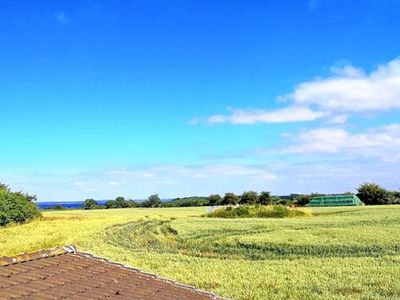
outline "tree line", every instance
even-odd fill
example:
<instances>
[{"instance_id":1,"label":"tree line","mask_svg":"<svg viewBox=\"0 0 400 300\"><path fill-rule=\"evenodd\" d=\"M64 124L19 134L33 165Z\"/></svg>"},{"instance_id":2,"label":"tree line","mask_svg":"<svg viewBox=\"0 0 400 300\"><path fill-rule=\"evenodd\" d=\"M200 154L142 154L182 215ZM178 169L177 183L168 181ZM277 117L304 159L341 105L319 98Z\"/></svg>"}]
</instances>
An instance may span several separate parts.
<instances>
[{"instance_id":1,"label":"tree line","mask_svg":"<svg viewBox=\"0 0 400 300\"><path fill-rule=\"evenodd\" d=\"M107 201L104 206L98 205L97 201L93 199L86 199L83 205L83 209L94 209L103 208L107 209L116 208L145 207L178 207L199 206L238 205L287 205L302 206L307 205L314 196L320 196L325 194L293 194L286 196L273 196L270 192L266 191L258 193L254 191L247 191L239 195L231 192L227 192L222 196L218 194L213 194L207 197L191 197L177 198L167 201L161 201L160 197L156 194L150 196L144 201L136 201L122 197L118 197L114 200ZM5 184L0 183L0 227L12 223L23 223L31 219L42 216L35 203L36 196L27 194L20 191L14 192ZM388 190L374 183L363 183L357 190L356 195L367 205L377 205L400 204L400 190L394 191ZM60 204L51 209L65 209Z\"/></svg>"},{"instance_id":2,"label":"tree line","mask_svg":"<svg viewBox=\"0 0 400 300\"><path fill-rule=\"evenodd\" d=\"M243 205L256 205L254 204L264 205L277 204L286 205L291 203L290 201L272 195L267 190L259 193L254 191L247 191L239 195L231 192L227 192L222 197L218 194L213 194L207 197L194 196L190 197L177 198L167 201L162 201L157 194L149 196L147 200L141 202L129 199L125 199L124 197L118 197L114 200L108 200L104 206L99 206L94 199L86 199L83 205L83 209L93 209L106 208L104 209L119 208L146 207L179 207L202 206L234 205L238 204Z\"/></svg>"},{"instance_id":3,"label":"tree line","mask_svg":"<svg viewBox=\"0 0 400 300\"><path fill-rule=\"evenodd\" d=\"M114 200L107 201L104 206L99 206L94 199L86 199L83 205L83 209L94 209L103 208L108 209L113 208L152 207L178 207L201 206L236 205L283 205L304 206L308 204L314 196L326 196L327 194L316 193L306 194L292 194L285 196L277 196L273 195L268 191L263 191L259 193L255 191L246 191L239 195L231 192L227 192L222 196L218 194L213 194L207 197L194 196L190 197L177 198L167 201L161 201L160 197L156 194L149 196L147 200L143 201L136 201L122 197L118 197ZM365 183L360 185L355 194L367 205L400 204L400 191L393 191L387 190L375 183ZM344 194L354 194L349 191Z\"/></svg>"}]
</instances>

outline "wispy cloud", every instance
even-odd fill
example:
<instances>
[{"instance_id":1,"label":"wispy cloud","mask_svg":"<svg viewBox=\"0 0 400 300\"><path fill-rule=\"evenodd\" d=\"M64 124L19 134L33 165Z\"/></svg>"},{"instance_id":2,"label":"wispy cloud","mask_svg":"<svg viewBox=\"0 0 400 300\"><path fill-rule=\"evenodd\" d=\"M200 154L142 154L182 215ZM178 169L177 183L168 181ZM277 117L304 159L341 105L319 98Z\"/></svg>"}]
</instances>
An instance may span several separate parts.
<instances>
[{"instance_id":1,"label":"wispy cloud","mask_svg":"<svg viewBox=\"0 0 400 300\"><path fill-rule=\"evenodd\" d=\"M298 107L295 106L276 110L246 109L231 109L231 115L213 115L206 118L195 118L189 123L196 124L200 122L204 122L210 124L226 123L237 124L273 123L299 122L306 121L313 121L324 116L324 112L318 111L314 111L306 107Z\"/></svg>"},{"instance_id":2,"label":"wispy cloud","mask_svg":"<svg viewBox=\"0 0 400 300\"><path fill-rule=\"evenodd\" d=\"M66 24L70 22L70 18L63 12L62 11L57 13L56 13L55 17L58 22L62 24Z\"/></svg>"}]
</instances>

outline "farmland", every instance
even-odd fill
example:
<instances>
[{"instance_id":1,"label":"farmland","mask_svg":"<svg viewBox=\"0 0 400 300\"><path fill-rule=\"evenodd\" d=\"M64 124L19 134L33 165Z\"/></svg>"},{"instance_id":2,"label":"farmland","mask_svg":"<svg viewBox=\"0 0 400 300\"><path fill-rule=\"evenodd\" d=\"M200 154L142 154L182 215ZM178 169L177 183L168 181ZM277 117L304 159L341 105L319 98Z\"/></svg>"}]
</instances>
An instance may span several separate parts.
<instances>
[{"instance_id":1,"label":"farmland","mask_svg":"<svg viewBox=\"0 0 400 300\"><path fill-rule=\"evenodd\" d=\"M369 206L361 207L313 209L314 216L302 218L272 219L222 219L200 217L206 212L206 208L142 208L81 211L77 210L45 212L43 218L23 225L12 225L0 230L0 255L8 255L68 244L77 245L79 249L204 289L213 291L223 296L239 299L392 299L400 298L400 284L398 278L400 271L400 206Z\"/></svg>"}]
</instances>

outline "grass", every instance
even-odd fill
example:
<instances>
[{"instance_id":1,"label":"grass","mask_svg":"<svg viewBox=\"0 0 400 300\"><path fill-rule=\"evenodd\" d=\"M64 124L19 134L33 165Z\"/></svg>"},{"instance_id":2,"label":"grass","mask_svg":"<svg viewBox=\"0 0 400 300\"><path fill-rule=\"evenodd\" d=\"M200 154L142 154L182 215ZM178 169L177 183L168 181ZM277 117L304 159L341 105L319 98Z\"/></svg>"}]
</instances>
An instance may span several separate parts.
<instances>
[{"instance_id":1,"label":"grass","mask_svg":"<svg viewBox=\"0 0 400 300\"><path fill-rule=\"evenodd\" d=\"M310 216L313 214L308 209L291 208L281 205L270 205L266 206L256 205L243 205L235 207L225 207L219 208L212 212L205 215L205 216L215 218L280 218L301 217Z\"/></svg>"},{"instance_id":2,"label":"grass","mask_svg":"<svg viewBox=\"0 0 400 300\"><path fill-rule=\"evenodd\" d=\"M24 225L15 225L0 229L0 255L8 255L66 244L75 244L82 250L87 251L173 279L235 299L400 299L400 283L398 279L400 272L400 206L382 206L378 207L318 208L312 209L313 216L308 218L287 218L275 219L251 218L229 219L200 217L207 212L205 207L193 208L133 209L85 211L58 211L44 212L44 218Z\"/></svg>"}]
</instances>

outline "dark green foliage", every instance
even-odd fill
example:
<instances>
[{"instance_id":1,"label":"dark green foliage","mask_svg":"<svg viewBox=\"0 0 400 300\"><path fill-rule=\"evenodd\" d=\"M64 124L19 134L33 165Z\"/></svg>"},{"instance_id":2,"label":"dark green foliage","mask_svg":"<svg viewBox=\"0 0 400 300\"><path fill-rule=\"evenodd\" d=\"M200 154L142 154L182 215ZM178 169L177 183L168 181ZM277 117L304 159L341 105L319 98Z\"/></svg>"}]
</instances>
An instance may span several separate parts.
<instances>
[{"instance_id":1,"label":"dark green foliage","mask_svg":"<svg viewBox=\"0 0 400 300\"><path fill-rule=\"evenodd\" d=\"M98 207L98 206L97 202L93 199L87 199L84 201L83 208L83 209L87 210L92 209L97 209Z\"/></svg>"},{"instance_id":2,"label":"dark green foliage","mask_svg":"<svg viewBox=\"0 0 400 300\"><path fill-rule=\"evenodd\" d=\"M221 205L233 205L238 203L240 198L233 193L225 193L225 194L221 202Z\"/></svg>"},{"instance_id":3,"label":"dark green foliage","mask_svg":"<svg viewBox=\"0 0 400 300\"><path fill-rule=\"evenodd\" d=\"M114 208L118 208L116 206L115 200L108 200L105 204L106 209Z\"/></svg>"},{"instance_id":4,"label":"dark green foliage","mask_svg":"<svg viewBox=\"0 0 400 300\"><path fill-rule=\"evenodd\" d=\"M54 206L50 206L45 209L47 210L63 210L67 209L63 206L58 204Z\"/></svg>"},{"instance_id":5,"label":"dark green foliage","mask_svg":"<svg viewBox=\"0 0 400 300\"><path fill-rule=\"evenodd\" d=\"M35 196L28 195L21 192L12 192L5 184L0 184L0 226L6 225L10 223L23 223L31 219L42 216L37 207L31 200L36 199Z\"/></svg>"},{"instance_id":6,"label":"dark green foliage","mask_svg":"<svg viewBox=\"0 0 400 300\"><path fill-rule=\"evenodd\" d=\"M243 193L240 198L239 203L242 204L255 204L257 202L258 198L258 193L253 191L246 191L248 192L243 192Z\"/></svg>"},{"instance_id":7,"label":"dark green foliage","mask_svg":"<svg viewBox=\"0 0 400 300\"><path fill-rule=\"evenodd\" d=\"M128 201L123 197L117 197L115 200L115 206L118 208L125 208L129 207Z\"/></svg>"},{"instance_id":8,"label":"dark green foliage","mask_svg":"<svg viewBox=\"0 0 400 300\"><path fill-rule=\"evenodd\" d=\"M281 199L277 197L279 199L274 200L273 203L274 204L288 206L286 205L291 205L294 203L289 199Z\"/></svg>"},{"instance_id":9,"label":"dark green foliage","mask_svg":"<svg viewBox=\"0 0 400 300\"><path fill-rule=\"evenodd\" d=\"M358 189L358 191L357 196L367 205L379 205L390 204L390 202L394 200L393 197L390 192L378 185L373 183L363 183Z\"/></svg>"},{"instance_id":10,"label":"dark green foliage","mask_svg":"<svg viewBox=\"0 0 400 300\"><path fill-rule=\"evenodd\" d=\"M105 203L105 205L106 209L117 208L127 208L136 207L140 207L140 204L132 200L127 200L123 197L118 197L114 200L110 200Z\"/></svg>"},{"instance_id":11,"label":"dark green foliage","mask_svg":"<svg viewBox=\"0 0 400 300\"><path fill-rule=\"evenodd\" d=\"M163 207L188 207L203 206L207 206L210 200L206 197L193 197L176 198L166 202L162 202L160 206Z\"/></svg>"},{"instance_id":12,"label":"dark green foliage","mask_svg":"<svg viewBox=\"0 0 400 300\"><path fill-rule=\"evenodd\" d=\"M127 204L128 206L126 207L131 208L136 207L140 207L140 203L137 202L133 200L127 200Z\"/></svg>"},{"instance_id":13,"label":"dark green foliage","mask_svg":"<svg viewBox=\"0 0 400 300\"><path fill-rule=\"evenodd\" d=\"M308 204L311 200L312 197L309 195L300 195L295 198L293 203L297 206L304 206Z\"/></svg>"},{"instance_id":14,"label":"dark green foliage","mask_svg":"<svg viewBox=\"0 0 400 300\"><path fill-rule=\"evenodd\" d=\"M213 194L208 197L208 205L212 206L219 205L221 203L222 199L220 195L216 194Z\"/></svg>"},{"instance_id":15,"label":"dark green foliage","mask_svg":"<svg viewBox=\"0 0 400 300\"><path fill-rule=\"evenodd\" d=\"M389 202L388 204L400 204L400 191L391 191L390 193Z\"/></svg>"},{"instance_id":16,"label":"dark green foliage","mask_svg":"<svg viewBox=\"0 0 400 300\"><path fill-rule=\"evenodd\" d=\"M158 194L154 194L154 195L149 196L147 200L141 203L141 206L144 207L160 207L162 203L160 198L159 198Z\"/></svg>"},{"instance_id":17,"label":"dark green foliage","mask_svg":"<svg viewBox=\"0 0 400 300\"><path fill-rule=\"evenodd\" d=\"M272 200L270 192L266 191L262 191L258 197L258 201L257 202L262 205L268 205L272 204Z\"/></svg>"},{"instance_id":18,"label":"dark green foliage","mask_svg":"<svg viewBox=\"0 0 400 300\"><path fill-rule=\"evenodd\" d=\"M257 205L255 206L241 206L235 207L220 208L211 213L207 215L208 217L219 218L277 218L294 217L309 216L310 214L304 211L296 209L291 209L287 207L281 205L271 206L263 206Z\"/></svg>"},{"instance_id":19,"label":"dark green foliage","mask_svg":"<svg viewBox=\"0 0 400 300\"><path fill-rule=\"evenodd\" d=\"M284 199L286 199L291 200L294 205L299 206L306 206L311 201L313 197L326 196L326 194L316 193L313 193L309 194L290 194L296 196L294 197L290 197L290 196ZM348 192L344 194L348 194L350 192Z\"/></svg>"},{"instance_id":20,"label":"dark green foliage","mask_svg":"<svg viewBox=\"0 0 400 300\"><path fill-rule=\"evenodd\" d=\"M283 199L277 196L271 196L271 204L281 204L279 203L285 202L285 203L289 201L287 199Z\"/></svg>"}]
</instances>

